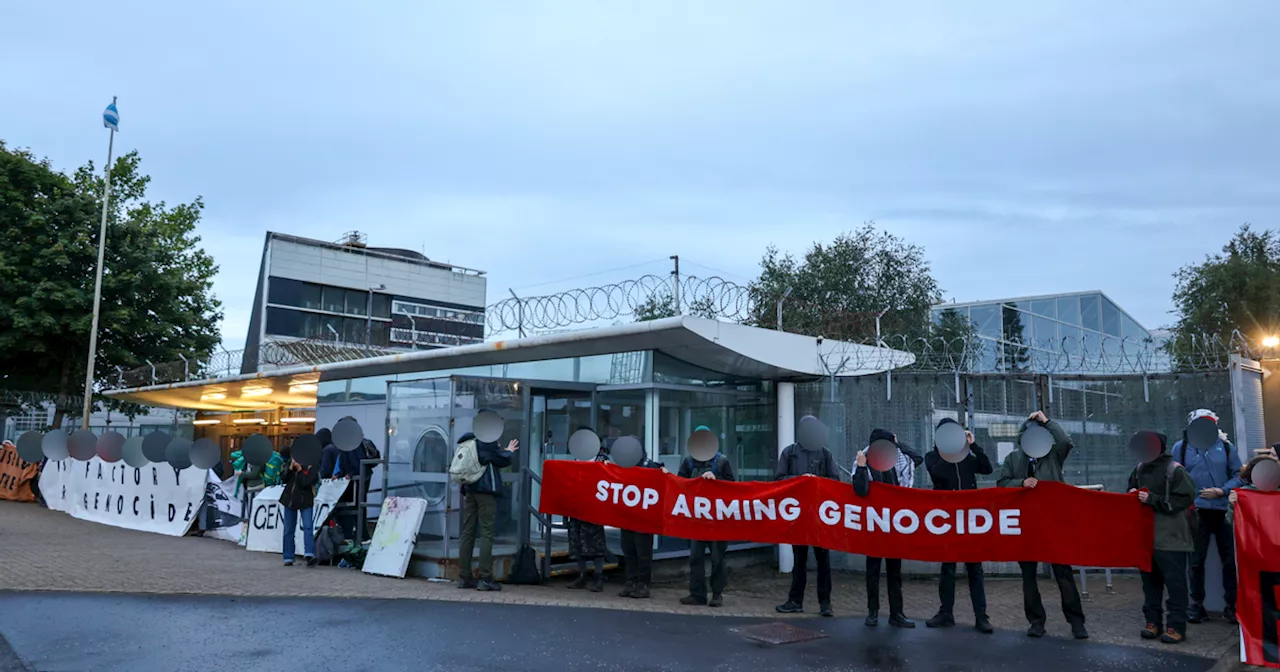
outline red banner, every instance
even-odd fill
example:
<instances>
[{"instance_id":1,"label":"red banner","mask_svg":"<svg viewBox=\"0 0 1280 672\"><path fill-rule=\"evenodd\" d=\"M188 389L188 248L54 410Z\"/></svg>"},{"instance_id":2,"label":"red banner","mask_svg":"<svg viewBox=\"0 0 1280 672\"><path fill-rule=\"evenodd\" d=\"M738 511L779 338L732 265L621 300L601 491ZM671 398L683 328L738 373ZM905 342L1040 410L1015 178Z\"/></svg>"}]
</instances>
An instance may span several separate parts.
<instances>
[{"instance_id":1,"label":"red banner","mask_svg":"<svg viewBox=\"0 0 1280 672\"><path fill-rule=\"evenodd\" d=\"M1280 668L1280 608L1277 594L1280 589L1280 527L1274 523L1280 519L1280 495L1238 489L1238 500L1235 506L1234 527L1238 581L1237 614L1241 629L1241 661L1251 665Z\"/></svg>"},{"instance_id":2,"label":"red banner","mask_svg":"<svg viewBox=\"0 0 1280 672\"><path fill-rule=\"evenodd\" d=\"M1093 567L1150 567L1154 529L1152 509L1141 504L1135 495L1097 493L1058 483L1043 482L1035 489L1001 488L953 492L907 489L874 482L867 497L858 497L850 484L827 479L802 477L778 482L733 482L678 478L654 469L625 469L604 463L557 461L544 462L540 510L608 526L687 539L806 545L866 555L936 562L1037 561Z\"/></svg>"}]
</instances>

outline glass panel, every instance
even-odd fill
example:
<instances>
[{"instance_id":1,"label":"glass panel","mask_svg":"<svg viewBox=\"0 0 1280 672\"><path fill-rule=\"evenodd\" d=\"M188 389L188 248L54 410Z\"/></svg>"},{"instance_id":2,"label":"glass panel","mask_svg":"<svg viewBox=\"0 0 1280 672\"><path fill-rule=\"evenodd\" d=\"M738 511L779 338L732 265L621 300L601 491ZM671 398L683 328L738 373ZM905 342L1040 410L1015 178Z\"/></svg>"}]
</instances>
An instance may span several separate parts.
<instances>
[{"instance_id":1,"label":"glass panel","mask_svg":"<svg viewBox=\"0 0 1280 672\"><path fill-rule=\"evenodd\" d=\"M322 329L321 333L319 337L324 340L341 341L343 334L344 322L343 318L339 317L325 315L320 318Z\"/></svg>"},{"instance_id":2,"label":"glass panel","mask_svg":"<svg viewBox=\"0 0 1280 672\"><path fill-rule=\"evenodd\" d=\"M321 315L314 313L299 313L301 320L301 336L304 338L323 338Z\"/></svg>"},{"instance_id":3,"label":"glass panel","mask_svg":"<svg viewBox=\"0 0 1280 672\"><path fill-rule=\"evenodd\" d=\"M936 326L940 321L942 311L939 309L932 309L931 312L931 320Z\"/></svg>"},{"instance_id":4,"label":"glass panel","mask_svg":"<svg viewBox=\"0 0 1280 672\"><path fill-rule=\"evenodd\" d=\"M653 353L653 382L659 383L717 387L736 384L742 382L756 382L754 381L742 381L729 377L724 374L707 370L660 353Z\"/></svg>"},{"instance_id":5,"label":"glass panel","mask_svg":"<svg viewBox=\"0 0 1280 672\"><path fill-rule=\"evenodd\" d=\"M370 292L359 291L355 290L346 290L346 304L345 313L355 315L366 315L369 301L370 301Z\"/></svg>"},{"instance_id":6,"label":"glass panel","mask_svg":"<svg viewBox=\"0 0 1280 672\"><path fill-rule=\"evenodd\" d=\"M1086 362L1098 361L1101 354L1101 337L1098 332L1092 331L1084 331L1084 344L1083 348Z\"/></svg>"},{"instance_id":7,"label":"glass panel","mask_svg":"<svg viewBox=\"0 0 1280 672\"><path fill-rule=\"evenodd\" d=\"M290 279L271 277L268 281L268 303L290 306L300 306L302 299L302 282Z\"/></svg>"},{"instance_id":8,"label":"glass panel","mask_svg":"<svg viewBox=\"0 0 1280 672\"><path fill-rule=\"evenodd\" d=\"M1028 330L1029 326L1025 321L1028 316L1014 308L1013 304L1007 303L1002 306L1002 316L1003 326L1002 335L1005 341L1026 343L1030 341Z\"/></svg>"},{"instance_id":9,"label":"glass panel","mask_svg":"<svg viewBox=\"0 0 1280 672\"><path fill-rule=\"evenodd\" d=\"M1081 318L1081 326L1087 329L1095 331L1100 331L1100 326L1098 300L1098 295L1091 294L1079 297Z\"/></svg>"},{"instance_id":10,"label":"glass panel","mask_svg":"<svg viewBox=\"0 0 1280 672\"><path fill-rule=\"evenodd\" d=\"M1033 323L1032 338L1036 347L1056 351L1058 347L1056 342L1057 338L1057 323L1053 320L1042 317L1037 315L1032 318Z\"/></svg>"},{"instance_id":11,"label":"glass panel","mask_svg":"<svg viewBox=\"0 0 1280 672\"><path fill-rule=\"evenodd\" d=\"M372 325L371 343L376 346L385 347L390 345L389 336L390 324L386 322L381 322L375 321Z\"/></svg>"},{"instance_id":12,"label":"glass panel","mask_svg":"<svg viewBox=\"0 0 1280 672\"><path fill-rule=\"evenodd\" d=\"M367 324L365 320L348 318L343 321L344 328L343 333L343 341L347 343L361 344L366 342L366 328Z\"/></svg>"},{"instance_id":13,"label":"glass panel","mask_svg":"<svg viewBox=\"0 0 1280 672\"><path fill-rule=\"evenodd\" d=\"M1080 301L1078 296L1071 296L1057 299L1057 316L1059 320L1065 323L1079 326L1080 322Z\"/></svg>"},{"instance_id":14,"label":"glass panel","mask_svg":"<svg viewBox=\"0 0 1280 672\"><path fill-rule=\"evenodd\" d=\"M447 471L452 455L453 438L450 432L450 382L448 378L394 384L390 389L387 402L388 460L386 480L390 494L424 498L428 505L428 512L423 521L419 546L432 539L438 543L442 552L447 499L450 493ZM456 536L459 526L455 515L450 523L451 536Z\"/></svg>"},{"instance_id":15,"label":"glass panel","mask_svg":"<svg viewBox=\"0 0 1280 672\"><path fill-rule=\"evenodd\" d=\"M971 307L971 318L978 335L991 338L1001 338L1001 323L1000 306L992 304Z\"/></svg>"},{"instance_id":16,"label":"glass panel","mask_svg":"<svg viewBox=\"0 0 1280 672\"><path fill-rule=\"evenodd\" d=\"M1080 354L1082 346L1083 332L1079 327L1064 324L1060 324L1059 327L1061 350L1074 355Z\"/></svg>"},{"instance_id":17,"label":"glass panel","mask_svg":"<svg viewBox=\"0 0 1280 672\"><path fill-rule=\"evenodd\" d=\"M373 317L391 318L391 299L388 295L376 293L373 296Z\"/></svg>"},{"instance_id":18,"label":"glass panel","mask_svg":"<svg viewBox=\"0 0 1280 672\"><path fill-rule=\"evenodd\" d=\"M1125 315L1121 315L1122 323L1122 336L1127 339L1133 342L1143 342L1149 335L1144 329L1133 320Z\"/></svg>"},{"instance_id":19,"label":"glass panel","mask_svg":"<svg viewBox=\"0 0 1280 672\"><path fill-rule=\"evenodd\" d=\"M1031 311L1037 315L1053 318L1057 317L1056 310L1056 300L1052 299L1041 299L1031 301Z\"/></svg>"},{"instance_id":20,"label":"glass panel","mask_svg":"<svg viewBox=\"0 0 1280 672\"><path fill-rule=\"evenodd\" d=\"M322 291L321 286L313 283L301 283L300 296L300 307L318 310L322 309Z\"/></svg>"},{"instance_id":21,"label":"glass panel","mask_svg":"<svg viewBox=\"0 0 1280 672\"><path fill-rule=\"evenodd\" d=\"M302 312L280 308L267 308L266 333L273 335L292 337L299 337L303 336Z\"/></svg>"},{"instance_id":22,"label":"glass panel","mask_svg":"<svg viewBox=\"0 0 1280 672\"><path fill-rule=\"evenodd\" d=\"M1102 331L1107 335L1119 337L1121 333L1120 321L1121 315L1119 309L1110 301L1104 298L1101 298Z\"/></svg>"},{"instance_id":23,"label":"glass panel","mask_svg":"<svg viewBox=\"0 0 1280 672\"><path fill-rule=\"evenodd\" d=\"M323 287L323 310L336 313L342 313L345 308L345 300L346 290L340 288L328 287Z\"/></svg>"}]
</instances>

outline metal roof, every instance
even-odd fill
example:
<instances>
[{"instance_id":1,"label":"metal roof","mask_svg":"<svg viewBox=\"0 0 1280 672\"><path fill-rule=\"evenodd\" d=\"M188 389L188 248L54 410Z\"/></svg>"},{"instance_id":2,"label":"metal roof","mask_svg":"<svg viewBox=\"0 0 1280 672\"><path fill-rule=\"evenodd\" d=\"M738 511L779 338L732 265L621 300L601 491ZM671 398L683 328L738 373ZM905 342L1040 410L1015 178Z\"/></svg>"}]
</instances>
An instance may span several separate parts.
<instances>
[{"instance_id":1,"label":"metal roof","mask_svg":"<svg viewBox=\"0 0 1280 672\"><path fill-rule=\"evenodd\" d=\"M106 391L105 395L142 404L222 411L314 406L316 402L315 384L321 381L346 379L641 351L657 351L702 368L738 378L784 381L814 380L827 375L859 376L914 364L913 354L892 349L830 340L687 316L584 330L430 350L413 351L378 357L310 366L298 366L222 378ZM837 371L829 371L825 362L843 362Z\"/></svg>"}]
</instances>

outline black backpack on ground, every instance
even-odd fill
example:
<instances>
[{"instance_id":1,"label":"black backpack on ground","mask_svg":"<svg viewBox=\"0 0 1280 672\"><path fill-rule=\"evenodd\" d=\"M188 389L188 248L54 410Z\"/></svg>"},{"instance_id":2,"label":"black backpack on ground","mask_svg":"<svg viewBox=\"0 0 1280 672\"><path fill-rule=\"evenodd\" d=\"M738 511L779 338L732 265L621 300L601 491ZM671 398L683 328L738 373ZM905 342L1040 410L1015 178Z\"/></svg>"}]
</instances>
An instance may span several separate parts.
<instances>
[{"instance_id":1,"label":"black backpack on ground","mask_svg":"<svg viewBox=\"0 0 1280 672\"><path fill-rule=\"evenodd\" d=\"M537 553L532 546L526 544L521 546L517 552L508 582L517 585L541 585L543 581L542 571Z\"/></svg>"}]
</instances>

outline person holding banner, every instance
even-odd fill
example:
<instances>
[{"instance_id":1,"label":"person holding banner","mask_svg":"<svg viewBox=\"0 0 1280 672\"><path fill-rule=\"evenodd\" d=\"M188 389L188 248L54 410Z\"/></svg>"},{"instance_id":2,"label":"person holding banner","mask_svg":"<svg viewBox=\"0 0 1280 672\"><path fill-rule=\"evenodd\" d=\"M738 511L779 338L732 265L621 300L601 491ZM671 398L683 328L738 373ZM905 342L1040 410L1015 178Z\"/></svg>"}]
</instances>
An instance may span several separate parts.
<instances>
[{"instance_id":1,"label":"person holding banner","mask_svg":"<svg viewBox=\"0 0 1280 672\"><path fill-rule=\"evenodd\" d=\"M307 567L316 565L313 510L316 488L320 480L318 472L315 467L303 467L295 460L290 460L290 467L283 475L284 488L279 501L284 506L283 545L283 562L285 566L293 566L295 557L295 533L301 516L304 542L304 556Z\"/></svg>"},{"instance_id":2,"label":"person holding banner","mask_svg":"<svg viewBox=\"0 0 1280 672\"><path fill-rule=\"evenodd\" d=\"M1187 563L1195 547L1188 512L1194 504L1197 492L1195 483L1187 472L1167 451L1167 436L1155 432L1141 430L1130 439L1129 452L1140 462L1128 477L1129 493L1136 493L1140 501L1154 509L1154 544L1151 570L1141 573L1144 597L1143 612L1147 622L1140 634L1143 639L1160 639L1163 643L1176 644L1185 641L1189 602L1187 574ZM1161 601L1168 592L1167 615L1162 611Z\"/></svg>"},{"instance_id":3,"label":"person holding banner","mask_svg":"<svg viewBox=\"0 0 1280 672\"><path fill-rule=\"evenodd\" d=\"M989 475L995 471L983 448L976 443L972 433L965 430L953 418L943 418L935 428L934 448L925 455L924 461L935 490L952 491L977 489L977 475ZM950 627L955 625L954 615L956 563L942 563L938 587L940 606L939 612L925 623L928 628ZM975 617L975 628L986 635L995 632L987 615L983 567L981 562L965 564L970 597ZM940 442L945 445L946 454L939 446Z\"/></svg>"},{"instance_id":4,"label":"person holding banner","mask_svg":"<svg viewBox=\"0 0 1280 672\"><path fill-rule=\"evenodd\" d=\"M1232 480L1228 498L1228 505L1227 520L1228 524L1234 525L1235 506L1238 499L1237 490L1257 490L1252 480L1253 472L1257 465L1265 461L1277 462L1277 457L1273 447L1270 452L1255 456L1241 468L1236 478Z\"/></svg>"},{"instance_id":5,"label":"person holding banner","mask_svg":"<svg viewBox=\"0 0 1280 672\"><path fill-rule=\"evenodd\" d=\"M588 588L590 592L604 592L604 562L607 552L604 526L575 518L569 518L568 523L568 537L570 554L576 559L578 577L568 585L569 589L579 589ZM598 462L608 462L606 450L602 442L594 461ZM592 560L594 571L592 579L588 587L587 560Z\"/></svg>"},{"instance_id":6,"label":"person holding banner","mask_svg":"<svg viewBox=\"0 0 1280 672\"><path fill-rule=\"evenodd\" d=\"M857 454L855 471L852 479L855 493L860 497L867 497L873 481L901 487L912 487L914 482L914 469L923 460L908 448L897 442L895 435L883 429L876 429L871 432L868 448ZM916 628L915 623L905 616L901 574L902 560L867 556L865 565L868 607L868 615L865 620L865 626L874 627L879 623L879 593L880 573L882 564L886 567L890 610L889 624L894 627L905 628Z\"/></svg>"},{"instance_id":7,"label":"person holding banner","mask_svg":"<svg viewBox=\"0 0 1280 672\"><path fill-rule=\"evenodd\" d=\"M619 592L619 596L637 599L648 599L650 595L650 585L652 581L652 568L654 548L654 535L623 529L620 534L627 579L627 583L623 590ZM658 469L662 468L662 464L642 454L635 468ZM638 441L631 437L623 437L613 446L620 446L631 442L639 450L643 450Z\"/></svg>"},{"instance_id":8,"label":"person holding banner","mask_svg":"<svg viewBox=\"0 0 1280 672\"><path fill-rule=\"evenodd\" d=\"M1017 441L1018 449L1009 454L1003 462L996 486L1035 488L1039 481L1063 482L1064 465L1074 446L1070 435L1057 423L1051 420L1041 411L1036 411L1021 425ZM1089 639L1081 600L1071 565L1051 564L1051 570L1061 595L1063 613L1076 639ZM1026 635L1036 638L1045 636L1047 616L1041 598L1037 581L1039 562L1020 562L1024 596L1024 610L1030 625Z\"/></svg>"},{"instance_id":9,"label":"person holding banner","mask_svg":"<svg viewBox=\"0 0 1280 672\"><path fill-rule=\"evenodd\" d=\"M784 449L778 458L775 471L775 480L806 476L840 480L840 473L832 454L825 445L827 438L826 427L815 416L804 416L800 422L799 442ZM776 607L778 613L802 613L804 595L807 582L807 566L809 546L792 546L793 561L792 580L787 602ZM817 569L817 591L821 616L834 617L831 599L832 583L830 564L830 553L828 549L812 547Z\"/></svg>"},{"instance_id":10,"label":"person holding banner","mask_svg":"<svg viewBox=\"0 0 1280 672\"><path fill-rule=\"evenodd\" d=\"M685 606L702 605L718 607L723 605L723 592L727 583L725 560L728 542L691 540L690 577L690 593L679 601ZM689 455L681 463L677 475L682 478L699 478L717 480L736 481L736 476L732 464L718 449L718 438L705 426L699 426L689 440ZM708 600L705 559L709 553L711 562L710 589L711 596Z\"/></svg>"}]
</instances>

